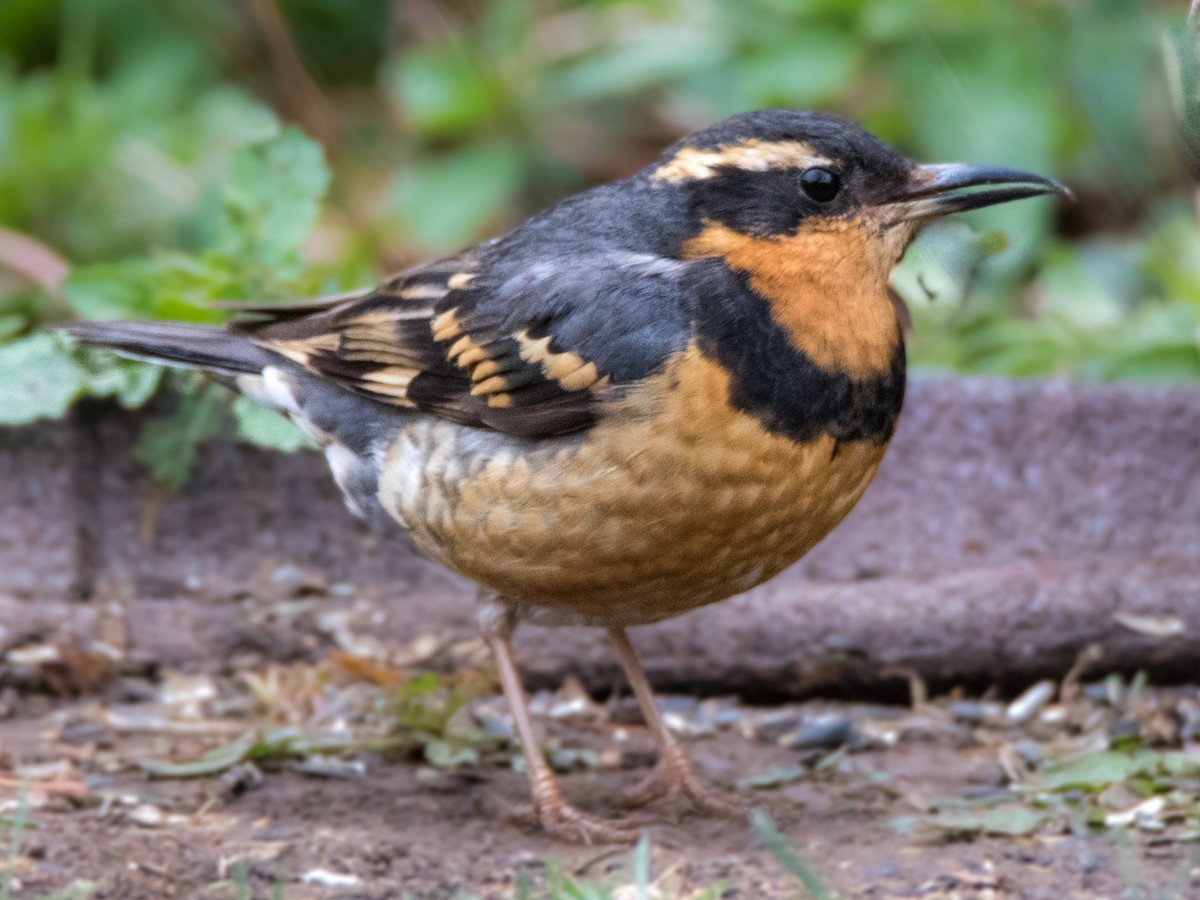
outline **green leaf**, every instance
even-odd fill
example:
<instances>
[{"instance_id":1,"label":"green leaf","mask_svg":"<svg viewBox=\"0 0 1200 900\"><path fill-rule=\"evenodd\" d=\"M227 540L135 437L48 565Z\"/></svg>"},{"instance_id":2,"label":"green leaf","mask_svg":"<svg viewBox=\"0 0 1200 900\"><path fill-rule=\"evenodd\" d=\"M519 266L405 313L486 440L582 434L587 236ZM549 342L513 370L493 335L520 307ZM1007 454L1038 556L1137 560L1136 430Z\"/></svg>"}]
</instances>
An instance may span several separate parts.
<instances>
[{"instance_id":1,"label":"green leaf","mask_svg":"<svg viewBox=\"0 0 1200 900\"><path fill-rule=\"evenodd\" d=\"M827 102L849 87L855 78L859 57L859 45L854 36L828 28L805 29L770 47L760 48L739 67L733 83L741 97L740 108L777 106L782 105L808 107Z\"/></svg>"},{"instance_id":2,"label":"green leaf","mask_svg":"<svg viewBox=\"0 0 1200 900\"><path fill-rule=\"evenodd\" d=\"M455 249L479 237L484 228L519 187L521 180L521 157L514 147L499 144L459 151L444 159L408 168L398 175L393 187L389 205L407 229L412 240L423 247L436 250Z\"/></svg>"},{"instance_id":3,"label":"green leaf","mask_svg":"<svg viewBox=\"0 0 1200 900\"><path fill-rule=\"evenodd\" d=\"M1046 817L1044 812L1014 804L1010 804L991 808L979 809L962 808L941 810L926 818L927 823L940 829L952 832L977 832L1007 836L1020 836L1029 834L1036 830Z\"/></svg>"},{"instance_id":4,"label":"green leaf","mask_svg":"<svg viewBox=\"0 0 1200 900\"><path fill-rule=\"evenodd\" d=\"M923 821L922 817L917 815L910 814L908 815L897 816L887 819L886 825L898 833L905 836L911 836L917 833Z\"/></svg>"},{"instance_id":5,"label":"green leaf","mask_svg":"<svg viewBox=\"0 0 1200 900\"><path fill-rule=\"evenodd\" d=\"M84 350L77 354L86 377L85 392L92 397L111 398L126 408L137 408L146 402L154 393L162 381L165 370L161 366L126 359L98 351Z\"/></svg>"},{"instance_id":6,"label":"green leaf","mask_svg":"<svg viewBox=\"0 0 1200 900\"><path fill-rule=\"evenodd\" d=\"M470 765L477 764L479 760L478 751L469 745L459 745L449 741L435 739L427 742L424 747L424 755L427 762L434 766L441 768L453 768L463 765Z\"/></svg>"},{"instance_id":7,"label":"green leaf","mask_svg":"<svg viewBox=\"0 0 1200 900\"><path fill-rule=\"evenodd\" d=\"M44 418L60 418L85 386L85 375L62 344L54 336L42 333L30 336L0 346L0 425L22 425Z\"/></svg>"},{"instance_id":8,"label":"green leaf","mask_svg":"<svg viewBox=\"0 0 1200 900\"><path fill-rule=\"evenodd\" d=\"M190 761L176 761L145 759L137 761L137 765L151 776L159 778L186 778L212 776L221 773L246 760L251 752L261 740L258 731L250 731L227 744L210 750L198 758Z\"/></svg>"},{"instance_id":9,"label":"green leaf","mask_svg":"<svg viewBox=\"0 0 1200 900\"><path fill-rule=\"evenodd\" d=\"M11 314L9 315L0 315L0 341L6 340L18 334L26 328L27 324L25 316L17 314Z\"/></svg>"},{"instance_id":10,"label":"green leaf","mask_svg":"<svg viewBox=\"0 0 1200 900\"><path fill-rule=\"evenodd\" d=\"M145 284L141 264L120 264L107 264L84 267L74 270L64 285L62 291L67 304L82 318L102 320L151 316L153 308L153 296Z\"/></svg>"},{"instance_id":11,"label":"green leaf","mask_svg":"<svg viewBox=\"0 0 1200 900\"><path fill-rule=\"evenodd\" d=\"M1200 753L1186 752L1168 752L1161 755L1160 764L1164 774L1174 777L1194 776L1200 772Z\"/></svg>"},{"instance_id":12,"label":"green leaf","mask_svg":"<svg viewBox=\"0 0 1200 900\"><path fill-rule=\"evenodd\" d=\"M752 827L764 847L784 869L798 879L808 892L817 900L832 900L833 894L801 858L792 845L778 830L768 815L760 810L756 809L750 813Z\"/></svg>"},{"instance_id":13,"label":"green leaf","mask_svg":"<svg viewBox=\"0 0 1200 900\"><path fill-rule=\"evenodd\" d=\"M774 766L761 773L741 778L737 781L738 788L768 789L783 786L802 779L808 772L807 768L800 766L786 767Z\"/></svg>"},{"instance_id":14,"label":"green leaf","mask_svg":"<svg viewBox=\"0 0 1200 900\"><path fill-rule=\"evenodd\" d=\"M280 265L297 251L314 226L319 210L319 202L328 187L330 177L320 146L294 128L288 128L276 139L240 148L234 158L230 179L225 187L223 212L217 251L234 259L269 267Z\"/></svg>"},{"instance_id":15,"label":"green leaf","mask_svg":"<svg viewBox=\"0 0 1200 900\"><path fill-rule=\"evenodd\" d=\"M409 123L419 132L433 136L453 134L490 119L496 110L491 88L477 61L465 47L456 42L442 47L410 50L391 71L391 86Z\"/></svg>"},{"instance_id":16,"label":"green leaf","mask_svg":"<svg viewBox=\"0 0 1200 900\"><path fill-rule=\"evenodd\" d=\"M1166 47L1169 78L1173 105L1179 130L1194 169L1200 169L1200 11L1193 7L1193 11L1186 24L1171 35Z\"/></svg>"},{"instance_id":17,"label":"green leaf","mask_svg":"<svg viewBox=\"0 0 1200 900\"><path fill-rule=\"evenodd\" d=\"M218 433L227 407L226 399L217 387L207 386L193 393L186 393L181 396L178 408L171 416L147 423L143 428L134 452L135 458L148 466L155 481L169 489L176 489L184 483L191 470L200 443Z\"/></svg>"},{"instance_id":18,"label":"green leaf","mask_svg":"<svg viewBox=\"0 0 1200 900\"><path fill-rule=\"evenodd\" d=\"M729 55L731 36L718 30L684 25L677 22L668 25L648 25L628 31L626 40L568 64L549 86L547 101L552 104L564 104L636 93L701 70L716 69Z\"/></svg>"},{"instance_id":19,"label":"green leaf","mask_svg":"<svg viewBox=\"0 0 1200 900\"><path fill-rule=\"evenodd\" d=\"M933 160L964 159L979 163L994 162L1047 174L1055 174L1055 141L1067 116L1048 88L1035 44L1001 46L977 30L968 37L942 43L929 39L913 42L898 59L893 75L903 96L918 157ZM967 220L984 222L1006 233L1012 246L995 261L998 271L1015 271L1033 260L1048 232L1053 204L1046 200L1031 200L970 213Z\"/></svg>"},{"instance_id":20,"label":"green leaf","mask_svg":"<svg viewBox=\"0 0 1200 900\"><path fill-rule=\"evenodd\" d=\"M98 319L150 318L198 322L216 322L224 319L224 313L207 304L225 294L229 285L229 276L217 260L202 259L173 253L132 259L117 263L82 267L72 272L63 288L64 297L73 310L83 318Z\"/></svg>"},{"instance_id":21,"label":"green leaf","mask_svg":"<svg viewBox=\"0 0 1200 900\"><path fill-rule=\"evenodd\" d=\"M1131 754L1111 751L1105 751L1088 755L1072 761L1047 764L1040 776L1039 784L1049 790L1079 789L1098 790L1110 784L1127 780L1136 775L1151 771L1159 764L1160 756L1152 751L1142 750Z\"/></svg>"},{"instance_id":22,"label":"green leaf","mask_svg":"<svg viewBox=\"0 0 1200 900\"><path fill-rule=\"evenodd\" d=\"M288 419L281 414L245 397L239 396L233 401L232 408L236 426L236 434L239 439L258 446L288 452L312 445L302 431Z\"/></svg>"},{"instance_id":23,"label":"green leaf","mask_svg":"<svg viewBox=\"0 0 1200 900\"><path fill-rule=\"evenodd\" d=\"M1003 236L993 232L978 233L963 221L940 221L921 234L892 274L891 284L909 304L919 307L936 306L944 317L954 312L956 307L965 302L972 282L975 278L983 261L1005 245Z\"/></svg>"}]
</instances>

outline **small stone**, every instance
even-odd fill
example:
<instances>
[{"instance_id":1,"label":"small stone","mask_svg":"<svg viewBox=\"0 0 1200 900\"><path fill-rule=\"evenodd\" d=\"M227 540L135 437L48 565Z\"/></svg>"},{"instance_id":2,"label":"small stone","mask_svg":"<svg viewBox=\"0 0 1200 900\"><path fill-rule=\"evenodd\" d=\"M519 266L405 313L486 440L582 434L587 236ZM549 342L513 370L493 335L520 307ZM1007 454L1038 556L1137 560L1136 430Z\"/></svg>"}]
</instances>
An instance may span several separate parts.
<instances>
[{"instance_id":1,"label":"small stone","mask_svg":"<svg viewBox=\"0 0 1200 900\"><path fill-rule=\"evenodd\" d=\"M1060 704L1054 704L1043 709L1039 714L1038 721L1047 725L1060 725L1066 722L1068 717L1068 712L1066 708Z\"/></svg>"},{"instance_id":2,"label":"small stone","mask_svg":"<svg viewBox=\"0 0 1200 900\"><path fill-rule=\"evenodd\" d=\"M769 742L776 742L788 734L795 731L800 727L803 720L799 714L791 710L780 710L762 716L755 720L752 726L753 736L759 740Z\"/></svg>"},{"instance_id":3,"label":"small stone","mask_svg":"<svg viewBox=\"0 0 1200 900\"><path fill-rule=\"evenodd\" d=\"M886 879L898 879L901 875L901 869L897 864L890 862L884 862L871 865L864 873L864 877L871 880Z\"/></svg>"},{"instance_id":4,"label":"small stone","mask_svg":"<svg viewBox=\"0 0 1200 900\"><path fill-rule=\"evenodd\" d=\"M983 724L986 715L985 706L981 703L969 701L958 701L951 704L950 711L952 716L959 721L974 725Z\"/></svg>"},{"instance_id":5,"label":"small stone","mask_svg":"<svg viewBox=\"0 0 1200 900\"><path fill-rule=\"evenodd\" d=\"M966 800L994 802L1012 797L1011 792L994 784L971 784L964 787L960 790L959 795Z\"/></svg>"},{"instance_id":6,"label":"small stone","mask_svg":"<svg viewBox=\"0 0 1200 900\"><path fill-rule=\"evenodd\" d=\"M1050 680L1043 680L1033 685L1010 704L1006 711L1006 716L1010 722L1019 724L1027 721L1037 714L1042 708L1052 700L1057 690L1057 684Z\"/></svg>"},{"instance_id":7,"label":"small stone","mask_svg":"<svg viewBox=\"0 0 1200 900\"><path fill-rule=\"evenodd\" d=\"M253 837L254 841L266 842L280 842L293 840L299 837L303 834L303 830L297 826L281 825L273 825L268 827Z\"/></svg>"},{"instance_id":8,"label":"small stone","mask_svg":"<svg viewBox=\"0 0 1200 900\"><path fill-rule=\"evenodd\" d=\"M275 585L288 586L301 582L304 577L303 569L293 564L286 564L277 567L271 574L271 580Z\"/></svg>"},{"instance_id":9,"label":"small stone","mask_svg":"<svg viewBox=\"0 0 1200 900\"><path fill-rule=\"evenodd\" d=\"M700 703L700 713L715 726L722 727L736 725L745 718L745 711L737 702L735 698L713 698Z\"/></svg>"},{"instance_id":10,"label":"small stone","mask_svg":"<svg viewBox=\"0 0 1200 900\"><path fill-rule=\"evenodd\" d=\"M367 773L365 762L358 759L344 759L328 755L316 754L292 764L293 770L302 774L316 777L338 779L363 779Z\"/></svg>"},{"instance_id":11,"label":"small stone","mask_svg":"<svg viewBox=\"0 0 1200 900\"><path fill-rule=\"evenodd\" d=\"M205 702L215 699L218 694L217 687L210 677L202 675L187 675L176 672L167 672L159 690L159 701L169 706L183 707L185 714L198 715L198 707Z\"/></svg>"},{"instance_id":12,"label":"small stone","mask_svg":"<svg viewBox=\"0 0 1200 900\"><path fill-rule=\"evenodd\" d=\"M1085 877L1090 875L1099 869L1102 861L1097 853L1089 848L1082 848L1079 854L1079 865Z\"/></svg>"},{"instance_id":13,"label":"small stone","mask_svg":"<svg viewBox=\"0 0 1200 900\"><path fill-rule=\"evenodd\" d=\"M1139 735L1141 730L1139 722L1131 716L1125 715L1121 715L1114 720L1110 728L1110 738L1134 737Z\"/></svg>"},{"instance_id":14,"label":"small stone","mask_svg":"<svg viewBox=\"0 0 1200 900\"><path fill-rule=\"evenodd\" d=\"M698 701L692 697L680 695L668 695L660 698L659 701L660 710L664 713L670 712L685 715L691 714L695 710L698 705Z\"/></svg>"},{"instance_id":15,"label":"small stone","mask_svg":"<svg viewBox=\"0 0 1200 900\"><path fill-rule=\"evenodd\" d=\"M355 888L361 886L362 882L357 876L338 873L323 869L311 869L300 877L300 883L327 887L348 888Z\"/></svg>"},{"instance_id":16,"label":"small stone","mask_svg":"<svg viewBox=\"0 0 1200 900\"><path fill-rule=\"evenodd\" d=\"M15 666L34 666L47 665L61 662L61 652L57 646L49 644L38 644L9 650L5 657L8 663Z\"/></svg>"},{"instance_id":17,"label":"small stone","mask_svg":"<svg viewBox=\"0 0 1200 900\"><path fill-rule=\"evenodd\" d=\"M608 716L610 723L618 725L645 725L644 720L639 706L633 697L623 697L608 704Z\"/></svg>"},{"instance_id":18,"label":"small stone","mask_svg":"<svg viewBox=\"0 0 1200 900\"><path fill-rule=\"evenodd\" d=\"M127 817L137 825L148 828L155 828L162 827L166 822L166 816L160 808L151 804L141 804L128 811Z\"/></svg>"},{"instance_id":19,"label":"small stone","mask_svg":"<svg viewBox=\"0 0 1200 900\"><path fill-rule=\"evenodd\" d=\"M1109 688L1106 682L1096 682L1085 686L1083 694L1089 699L1100 702L1107 702L1109 698Z\"/></svg>"},{"instance_id":20,"label":"small stone","mask_svg":"<svg viewBox=\"0 0 1200 900\"><path fill-rule=\"evenodd\" d=\"M1166 806L1166 799L1161 796L1154 796L1126 810L1110 813L1105 816L1105 825L1110 828L1123 827L1134 825L1144 830L1158 831L1163 828L1160 817Z\"/></svg>"},{"instance_id":21,"label":"small stone","mask_svg":"<svg viewBox=\"0 0 1200 900\"><path fill-rule=\"evenodd\" d=\"M106 738L107 732L103 727L93 722L79 721L67 722L59 733L58 740L62 743L72 746L81 746L100 742Z\"/></svg>"},{"instance_id":22,"label":"small stone","mask_svg":"<svg viewBox=\"0 0 1200 900\"><path fill-rule=\"evenodd\" d=\"M492 715L487 713L478 713L473 717L485 734L491 737L510 739L514 737L515 732L512 721L508 717Z\"/></svg>"},{"instance_id":23,"label":"small stone","mask_svg":"<svg viewBox=\"0 0 1200 900\"><path fill-rule=\"evenodd\" d=\"M234 766L221 775L220 782L229 795L233 797L239 796L261 786L264 780L262 773L253 763L245 762Z\"/></svg>"},{"instance_id":24,"label":"small stone","mask_svg":"<svg viewBox=\"0 0 1200 900\"><path fill-rule=\"evenodd\" d=\"M1027 738L1018 741L1012 745L1013 749L1022 761L1030 768L1036 768L1042 761L1042 757L1039 749L1037 745L1033 740Z\"/></svg>"},{"instance_id":25,"label":"small stone","mask_svg":"<svg viewBox=\"0 0 1200 900\"><path fill-rule=\"evenodd\" d=\"M286 564L276 567L269 578L274 587L281 589L291 596L297 597L305 595L321 595L328 594L329 587L328 580L324 574L316 570L305 570L293 564Z\"/></svg>"},{"instance_id":26,"label":"small stone","mask_svg":"<svg viewBox=\"0 0 1200 900\"><path fill-rule=\"evenodd\" d=\"M777 743L795 749L834 749L848 743L854 735L854 726L852 721L848 718L838 716L812 722L802 726L795 731L780 738Z\"/></svg>"},{"instance_id":27,"label":"small stone","mask_svg":"<svg viewBox=\"0 0 1200 900\"><path fill-rule=\"evenodd\" d=\"M391 663L396 666L401 667L415 666L431 659L438 653L442 646L442 642L435 634L424 634L413 639L393 652L391 658Z\"/></svg>"}]
</instances>

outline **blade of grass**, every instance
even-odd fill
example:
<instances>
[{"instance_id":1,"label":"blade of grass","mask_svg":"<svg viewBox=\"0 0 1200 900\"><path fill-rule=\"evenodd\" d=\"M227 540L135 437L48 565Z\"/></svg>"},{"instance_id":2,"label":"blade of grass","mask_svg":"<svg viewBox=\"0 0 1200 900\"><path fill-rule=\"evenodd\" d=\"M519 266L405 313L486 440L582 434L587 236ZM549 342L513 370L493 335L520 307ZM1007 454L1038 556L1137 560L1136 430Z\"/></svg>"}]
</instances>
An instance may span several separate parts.
<instances>
[{"instance_id":1,"label":"blade of grass","mask_svg":"<svg viewBox=\"0 0 1200 900\"><path fill-rule=\"evenodd\" d=\"M12 824L7 862L3 879L0 883L0 900L11 900L16 869L20 854L20 850L28 816L28 789L27 784L22 784L19 795L17 812Z\"/></svg>"},{"instance_id":2,"label":"blade of grass","mask_svg":"<svg viewBox=\"0 0 1200 900\"><path fill-rule=\"evenodd\" d=\"M751 815L752 827L764 847L785 871L797 878L809 894L817 900L834 900L834 895L800 857L794 848L778 830L770 817L760 810L752 810Z\"/></svg>"},{"instance_id":3,"label":"blade of grass","mask_svg":"<svg viewBox=\"0 0 1200 900\"><path fill-rule=\"evenodd\" d=\"M245 861L238 861L234 868L235 894L236 900L251 900L251 895L249 883L249 874Z\"/></svg>"},{"instance_id":4,"label":"blade of grass","mask_svg":"<svg viewBox=\"0 0 1200 900\"><path fill-rule=\"evenodd\" d=\"M637 900L650 900L650 864L651 860L649 835L643 834L639 839L634 851L632 861L632 869L637 895Z\"/></svg>"}]
</instances>

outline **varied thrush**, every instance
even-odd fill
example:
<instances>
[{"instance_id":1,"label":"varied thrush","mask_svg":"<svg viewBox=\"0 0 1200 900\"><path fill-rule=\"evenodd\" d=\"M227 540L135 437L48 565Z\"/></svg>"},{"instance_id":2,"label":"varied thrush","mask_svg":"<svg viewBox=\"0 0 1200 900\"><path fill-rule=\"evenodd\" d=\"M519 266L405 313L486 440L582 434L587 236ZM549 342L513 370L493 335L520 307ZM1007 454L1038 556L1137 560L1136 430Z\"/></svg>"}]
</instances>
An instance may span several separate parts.
<instances>
[{"instance_id":1,"label":"varied thrush","mask_svg":"<svg viewBox=\"0 0 1200 900\"><path fill-rule=\"evenodd\" d=\"M639 803L666 796L714 813L738 813L741 803L702 788L663 721L624 629L661 620L751 589L797 561L840 522L867 489L893 434L905 391L905 351L900 312L888 279L922 223L943 215L1066 189L1048 178L1004 168L914 164L858 126L828 114L766 109L739 115L685 138L639 174L568 198L500 238L402 273L371 290L294 305L257 305L228 328L164 323L79 323L69 330L83 341L133 356L198 367L291 417L320 445L353 513L402 525L426 555L484 586L481 624L511 706L531 781L536 816L551 835L575 841L627 840L636 833L629 821L601 821L566 804L537 744L509 640L518 621L608 628L661 756L658 766L631 799Z\"/></svg>"}]
</instances>

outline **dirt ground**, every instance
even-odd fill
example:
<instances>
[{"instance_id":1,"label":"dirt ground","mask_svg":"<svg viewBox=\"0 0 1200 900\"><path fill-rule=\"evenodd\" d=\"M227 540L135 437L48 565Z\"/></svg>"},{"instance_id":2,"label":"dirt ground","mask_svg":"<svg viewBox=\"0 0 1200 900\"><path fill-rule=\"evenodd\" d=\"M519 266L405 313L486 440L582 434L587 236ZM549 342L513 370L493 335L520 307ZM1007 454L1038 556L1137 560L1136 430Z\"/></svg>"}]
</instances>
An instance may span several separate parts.
<instances>
[{"instance_id":1,"label":"dirt ground","mask_svg":"<svg viewBox=\"0 0 1200 900\"><path fill-rule=\"evenodd\" d=\"M412 677L342 659L332 664L271 667L236 678L168 674L156 680L116 678L99 695L70 699L6 688L0 700L0 859L15 850L7 869L16 897L164 898L171 897L400 898L512 897L525 884L529 896L585 897L553 883L561 877L607 885L617 899L634 896L629 848L563 846L505 817L527 794L506 741L507 717L489 682L456 681L449 695L470 696L450 722L471 718L478 746L459 743L456 759L440 738L383 751L335 739L368 726L395 731L392 714L413 730L453 731L425 716L448 688L430 675L392 707L379 703ZM806 864L836 896L872 898L1095 898L1200 896L1194 809L1172 819L1138 818L1129 831L1091 827L1068 812L1089 802L1067 793L1060 811L1041 797L1036 826L1002 820L980 827L973 818L947 828L946 812L1011 798L1011 781L1065 741L1106 740L1133 721L1145 739L1187 746L1196 690L1141 692L1136 715L1124 717L1111 683L1082 693L1065 688L1055 702L1051 685L1020 700L1029 708L948 698L913 709L818 702L771 709L744 708L735 701L665 698L665 710L705 780L746 796L770 816ZM664 821L650 826L652 896L754 898L805 896L800 885L746 823L676 816L657 809ZM651 742L625 699L598 705L570 685L562 693L534 698L539 724L568 795L588 811L615 816L614 798L652 764ZM262 724L302 724L328 744L259 755L258 763L236 762L241 734ZM152 778L146 760L197 760L210 763L197 778ZM1143 801L1138 797L1108 798L1110 807ZM26 820L18 843L13 825Z\"/></svg>"}]
</instances>

